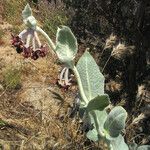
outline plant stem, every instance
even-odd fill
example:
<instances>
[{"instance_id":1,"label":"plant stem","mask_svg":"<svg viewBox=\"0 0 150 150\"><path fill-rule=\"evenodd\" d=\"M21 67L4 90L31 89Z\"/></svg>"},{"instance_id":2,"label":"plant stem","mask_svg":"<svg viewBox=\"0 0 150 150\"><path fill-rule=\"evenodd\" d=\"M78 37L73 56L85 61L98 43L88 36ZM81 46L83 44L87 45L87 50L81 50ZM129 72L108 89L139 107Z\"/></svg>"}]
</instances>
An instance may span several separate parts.
<instances>
[{"instance_id":1,"label":"plant stem","mask_svg":"<svg viewBox=\"0 0 150 150\"><path fill-rule=\"evenodd\" d=\"M74 69L72 69L76 77L78 83L79 89L81 96L85 103L85 107L88 103L88 100L84 92L81 80L79 73L75 65L73 68Z\"/></svg>"},{"instance_id":2,"label":"plant stem","mask_svg":"<svg viewBox=\"0 0 150 150\"><path fill-rule=\"evenodd\" d=\"M105 64L102 70L102 74L109 61L112 55L110 55Z\"/></svg>"},{"instance_id":3,"label":"plant stem","mask_svg":"<svg viewBox=\"0 0 150 150\"><path fill-rule=\"evenodd\" d=\"M36 43L37 41L38 47L39 47L43 46L42 45L40 40L36 31L34 31L34 34L33 32L35 39Z\"/></svg>"},{"instance_id":4,"label":"plant stem","mask_svg":"<svg viewBox=\"0 0 150 150\"><path fill-rule=\"evenodd\" d=\"M27 33L27 29L23 30L21 33L20 32L18 36L21 38L23 37L23 35Z\"/></svg>"},{"instance_id":5,"label":"plant stem","mask_svg":"<svg viewBox=\"0 0 150 150\"><path fill-rule=\"evenodd\" d=\"M27 49L30 45L30 43L32 36L32 34L30 32L27 37L26 44L27 45L25 45Z\"/></svg>"},{"instance_id":6,"label":"plant stem","mask_svg":"<svg viewBox=\"0 0 150 150\"><path fill-rule=\"evenodd\" d=\"M37 26L36 29L36 31L41 33L46 39L49 45L52 49L54 52L56 47L55 45L50 38L41 28Z\"/></svg>"}]
</instances>

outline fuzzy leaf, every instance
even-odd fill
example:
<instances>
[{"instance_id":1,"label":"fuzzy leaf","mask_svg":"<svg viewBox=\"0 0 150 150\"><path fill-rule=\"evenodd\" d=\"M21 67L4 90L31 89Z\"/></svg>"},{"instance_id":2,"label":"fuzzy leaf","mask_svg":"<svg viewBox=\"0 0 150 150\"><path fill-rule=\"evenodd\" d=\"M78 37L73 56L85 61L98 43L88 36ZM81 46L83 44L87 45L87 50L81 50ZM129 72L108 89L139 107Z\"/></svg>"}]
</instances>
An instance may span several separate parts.
<instances>
[{"instance_id":1,"label":"fuzzy leaf","mask_svg":"<svg viewBox=\"0 0 150 150\"><path fill-rule=\"evenodd\" d=\"M61 30L60 28L58 28L56 36L56 49L55 49L58 56L61 62L65 63L69 65L71 65L67 63L71 63L75 57L75 56L77 52L78 47L77 46L77 40L69 27L66 26L62 26Z\"/></svg>"},{"instance_id":2,"label":"fuzzy leaf","mask_svg":"<svg viewBox=\"0 0 150 150\"><path fill-rule=\"evenodd\" d=\"M125 109L124 108L120 106L116 106L116 107L112 109L107 118L106 123L105 121L104 127L106 131L111 137L115 137L119 136L120 133L125 126L125 122L127 117L127 113Z\"/></svg>"},{"instance_id":3,"label":"fuzzy leaf","mask_svg":"<svg viewBox=\"0 0 150 150\"><path fill-rule=\"evenodd\" d=\"M77 69L79 73L84 92L86 96L89 101L93 99L99 95L103 95L104 93L104 77L100 71L98 66L93 58L90 54L90 53L86 51L79 60L77 64Z\"/></svg>"},{"instance_id":4,"label":"fuzzy leaf","mask_svg":"<svg viewBox=\"0 0 150 150\"><path fill-rule=\"evenodd\" d=\"M88 139L93 140L91 141L95 141L95 142L100 140L100 137L97 132L96 129L92 129L94 130L89 130L86 135Z\"/></svg>"},{"instance_id":5,"label":"fuzzy leaf","mask_svg":"<svg viewBox=\"0 0 150 150\"><path fill-rule=\"evenodd\" d=\"M129 150L129 149L127 145L124 141L124 139L122 135L120 134L117 138L113 138L113 141L112 139L110 143L113 149L114 150Z\"/></svg>"},{"instance_id":6,"label":"fuzzy leaf","mask_svg":"<svg viewBox=\"0 0 150 150\"><path fill-rule=\"evenodd\" d=\"M30 16L32 16L32 10L29 4L27 4L22 12L22 15L23 19L26 19Z\"/></svg>"},{"instance_id":7,"label":"fuzzy leaf","mask_svg":"<svg viewBox=\"0 0 150 150\"><path fill-rule=\"evenodd\" d=\"M104 95L99 95L93 99L88 103L87 110L89 111L96 110L100 110L100 111L104 110L104 108L108 106L110 102L109 100L110 100L108 95L106 94Z\"/></svg>"},{"instance_id":8,"label":"fuzzy leaf","mask_svg":"<svg viewBox=\"0 0 150 150\"><path fill-rule=\"evenodd\" d=\"M140 146L136 149L139 150L150 150L150 145L143 145L141 146Z\"/></svg>"},{"instance_id":9,"label":"fuzzy leaf","mask_svg":"<svg viewBox=\"0 0 150 150\"><path fill-rule=\"evenodd\" d=\"M91 123L94 127L94 129L90 130L87 134L87 138L88 138L93 141L97 141L101 138L100 137L99 133L103 133L104 127L104 122L105 122L107 118L107 114L106 111L100 111L97 110L93 111L87 114L89 114L90 121Z\"/></svg>"}]
</instances>

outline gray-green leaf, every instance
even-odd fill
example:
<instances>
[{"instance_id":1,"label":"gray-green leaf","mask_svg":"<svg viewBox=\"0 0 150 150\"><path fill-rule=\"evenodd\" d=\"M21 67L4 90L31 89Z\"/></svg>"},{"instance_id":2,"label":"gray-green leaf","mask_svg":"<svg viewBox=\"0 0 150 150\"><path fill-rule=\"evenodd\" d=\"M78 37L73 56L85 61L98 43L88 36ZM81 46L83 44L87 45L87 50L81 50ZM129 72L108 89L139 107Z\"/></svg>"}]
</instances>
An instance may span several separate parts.
<instances>
[{"instance_id":1,"label":"gray-green leaf","mask_svg":"<svg viewBox=\"0 0 150 150\"><path fill-rule=\"evenodd\" d=\"M104 127L106 131L111 137L115 137L119 136L119 135L123 128L124 130L125 126L125 122L127 117L127 113L125 109L124 108L120 106L116 106L116 107L112 109L108 116L106 121L104 125Z\"/></svg>"},{"instance_id":2,"label":"gray-green leaf","mask_svg":"<svg viewBox=\"0 0 150 150\"><path fill-rule=\"evenodd\" d=\"M22 12L22 15L23 19L26 19L30 16L32 16L32 10L29 4L27 4Z\"/></svg>"},{"instance_id":3,"label":"gray-green leaf","mask_svg":"<svg viewBox=\"0 0 150 150\"><path fill-rule=\"evenodd\" d=\"M97 141L101 140L100 139L100 135L99 137L98 133L95 128L93 130L89 130L86 134L86 137L91 140L96 142Z\"/></svg>"},{"instance_id":4,"label":"gray-green leaf","mask_svg":"<svg viewBox=\"0 0 150 150\"><path fill-rule=\"evenodd\" d=\"M98 66L93 58L90 54L90 53L86 51L79 60L77 64L77 69L78 71L80 76L83 89L86 96L89 101L94 98L98 96L99 95L103 95L104 93L104 77L100 71Z\"/></svg>"},{"instance_id":5,"label":"gray-green leaf","mask_svg":"<svg viewBox=\"0 0 150 150\"><path fill-rule=\"evenodd\" d=\"M62 26L61 30L60 28L58 28L56 36L56 49L55 49L59 59L60 59L60 61L67 64L73 61L73 59L74 59L78 49L77 42L77 40L69 27L65 26Z\"/></svg>"},{"instance_id":6,"label":"gray-green leaf","mask_svg":"<svg viewBox=\"0 0 150 150\"><path fill-rule=\"evenodd\" d=\"M108 95L106 94L102 95L99 95L93 99L88 103L87 110L89 111L96 110L100 110L100 111L104 110L104 108L108 106L110 102L109 100L110 100Z\"/></svg>"},{"instance_id":7,"label":"gray-green leaf","mask_svg":"<svg viewBox=\"0 0 150 150\"><path fill-rule=\"evenodd\" d=\"M124 141L124 139L122 135L120 134L117 138L113 138L113 141L112 139L110 143L113 149L114 150L129 150L129 149L127 145Z\"/></svg>"},{"instance_id":8,"label":"gray-green leaf","mask_svg":"<svg viewBox=\"0 0 150 150\"><path fill-rule=\"evenodd\" d=\"M107 115L106 111L100 111L96 110L94 111L90 111L92 112L88 113L89 119L90 117L90 122L94 127L94 129L90 130L87 134L87 138L88 138L93 141L97 141L99 140L101 135L103 134L104 128L104 122L106 121Z\"/></svg>"},{"instance_id":9,"label":"gray-green leaf","mask_svg":"<svg viewBox=\"0 0 150 150\"><path fill-rule=\"evenodd\" d=\"M139 147L138 148L137 150L150 150L150 145L143 145Z\"/></svg>"}]
</instances>

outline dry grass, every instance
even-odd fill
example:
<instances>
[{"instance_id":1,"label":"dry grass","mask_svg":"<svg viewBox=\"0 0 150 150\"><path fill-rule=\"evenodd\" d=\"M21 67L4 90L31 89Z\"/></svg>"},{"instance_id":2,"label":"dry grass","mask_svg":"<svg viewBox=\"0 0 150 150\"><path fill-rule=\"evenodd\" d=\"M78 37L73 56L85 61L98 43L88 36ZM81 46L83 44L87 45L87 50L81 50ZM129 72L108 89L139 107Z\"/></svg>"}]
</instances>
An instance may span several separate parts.
<instances>
[{"instance_id":1,"label":"dry grass","mask_svg":"<svg viewBox=\"0 0 150 150\"><path fill-rule=\"evenodd\" d=\"M76 87L69 90L70 91L65 92L58 88L56 84L57 79L59 71L61 67L56 64L57 60L53 57L51 53L45 58L34 61L30 59L25 61L22 56L16 53L15 49L10 46L10 31L16 30L16 32L21 28L20 21L16 22L14 20L11 11L3 14L5 21L9 22L6 27L6 22L1 24L1 26L6 35L3 38L5 42L0 48L0 83L5 80L5 84L3 83L4 90L0 91L0 149L13 150L29 150L64 149L64 150L71 149L75 150L78 149L98 149L96 144L89 142L79 128L80 128L80 123L78 118L72 119L68 117L68 112L71 106L73 100L76 93ZM10 74L14 67L20 74L19 81L18 83L22 86L18 89L12 88L8 88L8 86L4 86L7 82L9 86L12 80L17 77ZM19 1L14 5L13 3L8 5L7 7L15 6L16 10L21 10L21 7L18 9ZM58 94L62 97L61 101L57 99L55 95L53 94L54 92ZM13 87L16 86L17 82L13 82ZM10 76L5 76L8 71ZM11 2L6 1L5 5ZM10 13L7 17L4 14ZM12 68L10 70L7 68ZM12 25L11 27L10 22Z\"/></svg>"}]
</instances>

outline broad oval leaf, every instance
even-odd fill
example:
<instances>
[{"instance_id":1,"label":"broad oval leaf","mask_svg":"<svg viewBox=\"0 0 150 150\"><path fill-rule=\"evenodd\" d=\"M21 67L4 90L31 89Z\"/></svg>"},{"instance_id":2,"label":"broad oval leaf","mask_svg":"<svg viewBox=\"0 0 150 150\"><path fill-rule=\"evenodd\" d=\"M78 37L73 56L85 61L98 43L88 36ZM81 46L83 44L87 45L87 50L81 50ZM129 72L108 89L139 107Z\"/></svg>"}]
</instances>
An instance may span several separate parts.
<instances>
[{"instance_id":1,"label":"broad oval leaf","mask_svg":"<svg viewBox=\"0 0 150 150\"><path fill-rule=\"evenodd\" d=\"M23 19L26 19L30 16L32 16L32 10L29 4L27 4L22 12L22 15Z\"/></svg>"},{"instance_id":2,"label":"broad oval leaf","mask_svg":"<svg viewBox=\"0 0 150 150\"><path fill-rule=\"evenodd\" d=\"M61 30L60 28L58 28L56 36L56 48L55 50L57 54L59 59L60 59L60 61L67 64L73 61L73 59L74 59L77 52L78 47L77 44L77 40L69 27L65 26L62 26Z\"/></svg>"},{"instance_id":3,"label":"broad oval leaf","mask_svg":"<svg viewBox=\"0 0 150 150\"><path fill-rule=\"evenodd\" d=\"M113 108L109 114L106 121L104 125L104 127L106 131L111 137L115 137L119 136L119 135L123 128L124 130L125 126L125 122L127 117L127 113L125 109L124 108L120 106L117 106Z\"/></svg>"},{"instance_id":4,"label":"broad oval leaf","mask_svg":"<svg viewBox=\"0 0 150 150\"><path fill-rule=\"evenodd\" d=\"M87 107L87 111L98 110L103 111L101 110L105 110L103 109L108 106L110 102L109 96L106 94L102 95L99 95L93 99L89 102Z\"/></svg>"},{"instance_id":5,"label":"broad oval leaf","mask_svg":"<svg viewBox=\"0 0 150 150\"><path fill-rule=\"evenodd\" d=\"M113 138L113 141L112 139L110 143L111 145L113 150L129 150L128 146L125 142L123 136L120 134L117 138Z\"/></svg>"},{"instance_id":6,"label":"broad oval leaf","mask_svg":"<svg viewBox=\"0 0 150 150\"><path fill-rule=\"evenodd\" d=\"M83 89L86 96L89 101L93 99L99 95L103 95L104 93L104 77L100 71L98 66L93 58L90 54L90 53L86 51L79 60L77 64L77 69L79 73Z\"/></svg>"},{"instance_id":7,"label":"broad oval leaf","mask_svg":"<svg viewBox=\"0 0 150 150\"><path fill-rule=\"evenodd\" d=\"M150 150L150 145L143 145L141 146L140 146L136 149L139 150Z\"/></svg>"},{"instance_id":8,"label":"broad oval leaf","mask_svg":"<svg viewBox=\"0 0 150 150\"><path fill-rule=\"evenodd\" d=\"M86 134L87 138L93 141L97 141L99 140L101 135L99 134L103 134L104 128L104 124L107 118L107 114L106 111L102 111L94 110L96 111L92 111L88 113L89 119L90 119L90 123L94 126L94 129L90 130L87 134L87 136Z\"/></svg>"}]
</instances>

